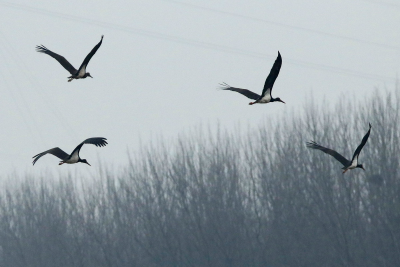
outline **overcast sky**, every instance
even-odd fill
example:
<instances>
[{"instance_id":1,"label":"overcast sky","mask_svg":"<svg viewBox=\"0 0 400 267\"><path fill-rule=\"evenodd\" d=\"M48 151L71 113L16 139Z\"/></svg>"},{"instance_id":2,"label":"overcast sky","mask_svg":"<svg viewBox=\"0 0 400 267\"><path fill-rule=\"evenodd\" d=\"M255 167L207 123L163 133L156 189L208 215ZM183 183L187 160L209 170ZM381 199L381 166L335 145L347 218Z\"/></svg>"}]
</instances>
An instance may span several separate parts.
<instances>
[{"instance_id":1,"label":"overcast sky","mask_svg":"<svg viewBox=\"0 0 400 267\"><path fill-rule=\"evenodd\" d=\"M301 109L310 97L335 103L342 97L362 98L377 88L393 88L400 69L400 3L392 0L340 0L322 1L312 0L246 1L162 0L116 1L95 0L83 1L0 1L0 88L1 129L0 168L3 177L16 170L22 173L39 174L44 171L94 173L101 161L108 161L116 168L127 163L127 149L134 151L161 135L169 140L200 125L221 126L232 129L239 124L246 127L256 126L269 119ZM248 106L249 99L236 93L215 90L221 82L261 93L265 81L279 50L284 61L272 94L287 102ZM81 151L81 158L86 158L93 167L83 164L58 166L58 159L50 155L42 158L32 168L32 156L57 146L69 153L84 139L97 136L106 137L110 144L102 149L86 144ZM86 69L95 77L67 82L68 72L53 58L35 51L35 46L42 44L51 50L64 56L77 68L91 49L98 43L104 33L103 43Z\"/></svg>"}]
</instances>

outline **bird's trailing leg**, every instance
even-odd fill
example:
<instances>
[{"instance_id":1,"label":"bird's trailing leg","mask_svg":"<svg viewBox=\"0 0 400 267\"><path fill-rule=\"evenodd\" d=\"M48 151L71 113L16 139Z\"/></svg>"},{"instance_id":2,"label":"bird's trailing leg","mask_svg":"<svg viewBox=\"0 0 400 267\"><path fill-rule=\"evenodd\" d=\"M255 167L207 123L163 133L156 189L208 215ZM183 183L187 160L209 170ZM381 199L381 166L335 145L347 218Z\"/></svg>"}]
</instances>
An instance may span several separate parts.
<instances>
[{"instance_id":1,"label":"bird's trailing leg","mask_svg":"<svg viewBox=\"0 0 400 267\"><path fill-rule=\"evenodd\" d=\"M59 164L60 165L64 164L65 163L61 161Z\"/></svg>"},{"instance_id":2,"label":"bird's trailing leg","mask_svg":"<svg viewBox=\"0 0 400 267\"><path fill-rule=\"evenodd\" d=\"M71 82L74 78L73 77L69 77L68 83L69 82Z\"/></svg>"},{"instance_id":3,"label":"bird's trailing leg","mask_svg":"<svg viewBox=\"0 0 400 267\"><path fill-rule=\"evenodd\" d=\"M256 103L257 102L250 102L249 105L252 105Z\"/></svg>"},{"instance_id":4,"label":"bird's trailing leg","mask_svg":"<svg viewBox=\"0 0 400 267\"><path fill-rule=\"evenodd\" d=\"M343 174L349 170L347 169L343 171Z\"/></svg>"}]
</instances>

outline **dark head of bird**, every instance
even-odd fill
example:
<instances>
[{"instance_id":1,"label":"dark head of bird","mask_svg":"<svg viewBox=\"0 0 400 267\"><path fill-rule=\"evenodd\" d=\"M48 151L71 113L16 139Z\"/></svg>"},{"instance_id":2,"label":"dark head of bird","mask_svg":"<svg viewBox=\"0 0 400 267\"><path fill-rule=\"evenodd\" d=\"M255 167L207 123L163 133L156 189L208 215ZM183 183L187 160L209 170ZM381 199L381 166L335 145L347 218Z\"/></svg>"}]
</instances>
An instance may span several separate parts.
<instances>
[{"instance_id":1,"label":"dark head of bird","mask_svg":"<svg viewBox=\"0 0 400 267\"><path fill-rule=\"evenodd\" d=\"M86 74L85 72L84 78L89 77L93 78L88 71Z\"/></svg>"},{"instance_id":2,"label":"dark head of bird","mask_svg":"<svg viewBox=\"0 0 400 267\"><path fill-rule=\"evenodd\" d=\"M365 169L362 164L359 164L355 167L360 168L362 168L365 172Z\"/></svg>"},{"instance_id":3,"label":"dark head of bird","mask_svg":"<svg viewBox=\"0 0 400 267\"><path fill-rule=\"evenodd\" d=\"M271 99L270 103L271 102L281 102L285 104L285 102L278 97L279 98L275 98Z\"/></svg>"},{"instance_id":4,"label":"dark head of bird","mask_svg":"<svg viewBox=\"0 0 400 267\"><path fill-rule=\"evenodd\" d=\"M85 163L89 165L90 166L91 166L87 161L86 159L80 159L79 162Z\"/></svg>"}]
</instances>

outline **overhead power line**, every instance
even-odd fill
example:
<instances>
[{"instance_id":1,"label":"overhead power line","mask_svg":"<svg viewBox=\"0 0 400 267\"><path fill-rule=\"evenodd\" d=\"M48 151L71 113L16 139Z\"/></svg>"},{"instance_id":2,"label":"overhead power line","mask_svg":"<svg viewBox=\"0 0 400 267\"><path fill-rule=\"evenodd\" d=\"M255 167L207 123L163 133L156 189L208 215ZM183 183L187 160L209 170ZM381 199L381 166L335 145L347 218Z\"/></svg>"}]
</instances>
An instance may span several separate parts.
<instances>
[{"instance_id":1,"label":"overhead power line","mask_svg":"<svg viewBox=\"0 0 400 267\"><path fill-rule=\"evenodd\" d=\"M7 71L10 73L4 74L2 71L0 74L5 85L5 89L9 92L13 102L13 112L17 111L22 119L26 127L26 131L28 131L31 138L35 140L35 142L41 141L42 144L44 144L44 140L39 134L40 131L35 118L32 112L24 95L21 91L23 90L19 85L18 80L12 71ZM1 45L0 54L1 58L3 59L2 62L9 66L9 60L6 54L10 54L6 47L3 43L5 39L1 38L0 47ZM34 127L36 131L32 131ZM19 96L15 95L19 93ZM14 85L12 87L11 83ZM19 103L22 102L22 105Z\"/></svg>"},{"instance_id":2,"label":"overhead power line","mask_svg":"<svg viewBox=\"0 0 400 267\"><path fill-rule=\"evenodd\" d=\"M381 47L394 50L400 51L400 47L392 45L370 41L342 35L327 32L308 28L299 26L282 23L274 21L247 16L236 13L205 7L189 3L187 3L175 0L160 0L158 1L168 2L188 7L201 10L222 14L252 21L264 23L276 26L305 32L313 34L321 35L333 38L355 42L364 44L369 45ZM375 3L379 1L369 0L362 0L364 1L373 2Z\"/></svg>"},{"instance_id":3,"label":"overhead power line","mask_svg":"<svg viewBox=\"0 0 400 267\"><path fill-rule=\"evenodd\" d=\"M89 24L126 32L137 35L179 43L199 47L220 51L233 54L237 54L258 59L263 59L267 58L271 59L275 59L275 55L271 55L222 45L205 42L156 32L112 23L103 21L65 14L58 12L50 11L25 5L11 3L0 0L0 5L7 7L53 17ZM290 64L323 71L327 71L350 76L360 77L372 80L389 81L394 82L395 78L386 76L368 73L321 64L287 58L284 61Z\"/></svg>"},{"instance_id":4,"label":"overhead power line","mask_svg":"<svg viewBox=\"0 0 400 267\"><path fill-rule=\"evenodd\" d=\"M368 2L391 8L395 8L400 9L400 4L396 3L387 2L383 1L373 0L360 0L364 2Z\"/></svg>"},{"instance_id":5,"label":"overhead power line","mask_svg":"<svg viewBox=\"0 0 400 267\"><path fill-rule=\"evenodd\" d=\"M29 69L22 59L19 54L11 44L10 46L10 42L2 31L0 31L1 40L3 41L3 48L5 49L0 49L6 51L7 55L11 55L12 60L18 65L21 72L24 72L24 76L27 77L31 85L30 89L33 89L37 95L41 97L45 106L49 109L51 115L52 114L59 123L69 134L68 136L71 137L71 135L77 136L76 131L72 128L67 119L59 109L53 103L54 101L50 100L48 95L44 94L42 91L37 89L42 87L30 72ZM28 113L30 117L29 121L32 121L37 131L40 132L40 130L31 110L27 100L26 100L18 83L18 79L14 78L13 80L16 87L20 95L19 99L23 101L23 107L28 110ZM44 140L41 138L42 144L45 144ZM42 138L42 134L38 136ZM15 99L14 95L11 96ZM14 90L10 90L11 92Z\"/></svg>"}]
</instances>

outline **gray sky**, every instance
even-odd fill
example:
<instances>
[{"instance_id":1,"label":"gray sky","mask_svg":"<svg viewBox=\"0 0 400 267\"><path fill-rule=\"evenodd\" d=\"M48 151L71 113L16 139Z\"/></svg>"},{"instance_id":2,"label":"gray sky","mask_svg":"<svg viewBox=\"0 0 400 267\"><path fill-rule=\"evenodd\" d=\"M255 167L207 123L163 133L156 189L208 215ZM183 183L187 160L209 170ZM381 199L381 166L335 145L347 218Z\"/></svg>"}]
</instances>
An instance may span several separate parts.
<instances>
[{"instance_id":1,"label":"gray sky","mask_svg":"<svg viewBox=\"0 0 400 267\"><path fill-rule=\"evenodd\" d=\"M42 171L95 173L100 161L110 161L115 167L124 165L127 160L126 149L137 150L140 143L146 144L162 135L169 140L200 125L221 126L233 129L238 123L246 128L258 125L264 121L301 108L310 97L335 103L342 97L362 98L377 88L393 88L400 68L400 37L398 28L400 24L400 5L398 1L360 0L303 1L287 0L274 1L236 0L213 1L187 0L108 1L102 0L78 1L0 1L0 43L1 129L0 169L3 177L15 170L39 175ZM220 82L260 92L279 50L282 54L283 64L272 94L283 99L287 104L275 103L249 106L249 99L236 93L215 90ZM82 164L58 166L58 159L50 155L42 158L32 167L32 156L53 147L58 146L69 153L84 139L95 136L107 137L109 144L105 149L86 144L81 151L81 157L86 158L93 167ZM105 37L102 45L90 62L87 69L94 78L67 82L68 73L57 61L46 55L35 52L35 46L42 44L51 50L64 56L77 68L91 49L98 43L103 33Z\"/></svg>"}]
</instances>

